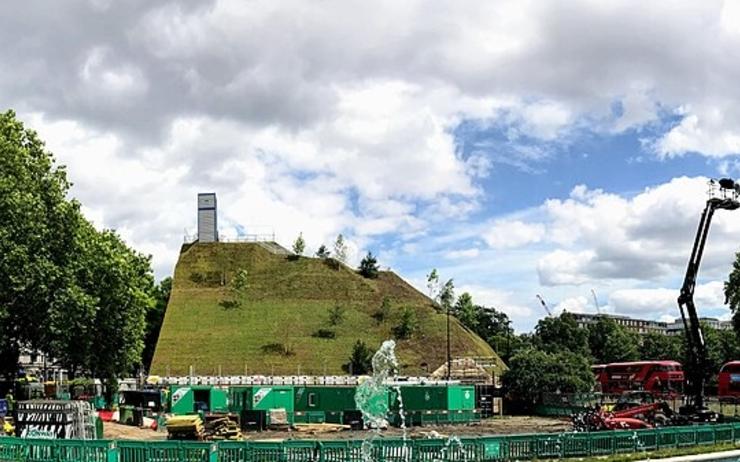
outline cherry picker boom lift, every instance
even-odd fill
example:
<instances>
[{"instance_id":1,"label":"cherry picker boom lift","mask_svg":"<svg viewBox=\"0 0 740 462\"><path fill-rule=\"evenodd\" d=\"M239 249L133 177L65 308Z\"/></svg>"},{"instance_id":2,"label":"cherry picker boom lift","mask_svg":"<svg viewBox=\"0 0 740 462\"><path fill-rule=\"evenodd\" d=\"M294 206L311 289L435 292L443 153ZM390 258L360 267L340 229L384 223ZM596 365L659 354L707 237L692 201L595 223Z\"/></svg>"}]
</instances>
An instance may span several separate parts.
<instances>
[{"instance_id":1,"label":"cherry picker boom lift","mask_svg":"<svg viewBox=\"0 0 740 462\"><path fill-rule=\"evenodd\" d=\"M697 276L712 218L715 211L719 209L734 210L740 208L740 183L736 183L731 179L726 178L718 181L710 180L709 185L709 198L703 211L700 220L683 284L678 299L678 303L684 327L688 349L687 387L686 402L679 411L682 416L694 421L711 421L717 419L717 415L706 407L704 401L704 381L707 367L706 348L705 341L693 299Z\"/></svg>"}]
</instances>

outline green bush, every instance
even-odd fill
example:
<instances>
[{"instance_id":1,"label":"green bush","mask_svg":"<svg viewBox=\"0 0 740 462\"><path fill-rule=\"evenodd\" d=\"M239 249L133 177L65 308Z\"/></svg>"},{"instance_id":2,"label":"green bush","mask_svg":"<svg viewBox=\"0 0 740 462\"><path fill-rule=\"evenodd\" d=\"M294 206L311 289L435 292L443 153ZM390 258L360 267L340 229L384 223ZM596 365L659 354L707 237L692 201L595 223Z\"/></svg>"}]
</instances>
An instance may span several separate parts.
<instances>
[{"instance_id":1,"label":"green bush","mask_svg":"<svg viewBox=\"0 0 740 462\"><path fill-rule=\"evenodd\" d=\"M334 330L328 329L319 329L313 333L312 336L316 338L329 339L335 339L336 337L336 333Z\"/></svg>"}]
</instances>

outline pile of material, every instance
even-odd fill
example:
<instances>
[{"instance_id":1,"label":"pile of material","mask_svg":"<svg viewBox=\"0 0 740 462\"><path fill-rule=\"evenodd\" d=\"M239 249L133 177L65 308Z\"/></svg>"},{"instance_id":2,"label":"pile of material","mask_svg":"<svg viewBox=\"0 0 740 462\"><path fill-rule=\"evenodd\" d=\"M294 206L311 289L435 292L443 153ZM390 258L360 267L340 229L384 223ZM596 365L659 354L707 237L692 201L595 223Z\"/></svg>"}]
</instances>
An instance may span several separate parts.
<instances>
[{"instance_id":1,"label":"pile of material","mask_svg":"<svg viewBox=\"0 0 740 462\"><path fill-rule=\"evenodd\" d=\"M204 440L205 431L203 423L199 415L186 415L184 416L174 416L167 419L166 424L168 435L168 439L175 440Z\"/></svg>"},{"instance_id":2,"label":"pile of material","mask_svg":"<svg viewBox=\"0 0 740 462\"><path fill-rule=\"evenodd\" d=\"M286 409L282 408L269 409L269 428L276 430L288 430L290 426Z\"/></svg>"},{"instance_id":3,"label":"pile of material","mask_svg":"<svg viewBox=\"0 0 740 462\"><path fill-rule=\"evenodd\" d=\"M470 383L470 382L479 383L491 383L493 379L492 374L479 364L472 358L460 358L451 360L451 368L450 379ZM447 378L447 363L445 363L431 374L432 377L441 380Z\"/></svg>"},{"instance_id":4,"label":"pile of material","mask_svg":"<svg viewBox=\"0 0 740 462\"><path fill-rule=\"evenodd\" d=\"M239 428L238 422L231 416L214 416L212 417L207 417L205 427L205 439L217 441L226 440L240 440L244 438Z\"/></svg>"},{"instance_id":5,"label":"pile of material","mask_svg":"<svg viewBox=\"0 0 740 462\"><path fill-rule=\"evenodd\" d=\"M351 429L350 425L335 424L329 423L308 423L306 424L295 424L294 428L296 431L301 433L316 434L333 433Z\"/></svg>"}]
</instances>

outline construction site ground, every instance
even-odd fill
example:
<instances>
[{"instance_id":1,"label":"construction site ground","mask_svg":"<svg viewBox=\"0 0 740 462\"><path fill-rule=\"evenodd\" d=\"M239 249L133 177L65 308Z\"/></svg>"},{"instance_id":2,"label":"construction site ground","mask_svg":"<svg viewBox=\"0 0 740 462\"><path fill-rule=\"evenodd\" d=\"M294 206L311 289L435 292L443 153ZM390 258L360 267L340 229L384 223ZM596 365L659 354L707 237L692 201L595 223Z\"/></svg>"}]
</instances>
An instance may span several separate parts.
<instances>
[{"instance_id":1,"label":"construction site ground","mask_svg":"<svg viewBox=\"0 0 740 462\"><path fill-rule=\"evenodd\" d=\"M445 437L453 435L458 436L477 436L528 433L556 433L570 430L571 426L568 419L526 416L506 416L487 419L478 424L468 425L433 426L407 428L407 437L421 438L440 436ZM281 431L270 430L259 432L244 432L244 439L251 440L315 439L363 439L369 435L370 431L336 431L328 432L318 429L314 432L289 430ZM167 431L156 431L149 429L143 429L111 422L105 422L104 435L105 439L131 440L166 440ZM384 437L402 437L403 431L398 428L388 428L381 431Z\"/></svg>"}]
</instances>

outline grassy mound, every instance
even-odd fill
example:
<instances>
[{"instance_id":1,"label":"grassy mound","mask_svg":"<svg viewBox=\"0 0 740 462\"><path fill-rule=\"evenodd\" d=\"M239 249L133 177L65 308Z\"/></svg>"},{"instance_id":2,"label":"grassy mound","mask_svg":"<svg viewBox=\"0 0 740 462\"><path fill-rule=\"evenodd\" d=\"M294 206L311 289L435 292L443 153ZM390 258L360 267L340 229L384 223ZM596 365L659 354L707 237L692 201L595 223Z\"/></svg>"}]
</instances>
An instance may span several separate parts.
<instances>
[{"instance_id":1,"label":"grassy mound","mask_svg":"<svg viewBox=\"0 0 740 462\"><path fill-rule=\"evenodd\" d=\"M419 326L411 337L396 342L403 375L432 372L446 360L446 322L444 313L438 312L430 300L392 272L381 272L377 279L365 279L350 268L315 258L294 258L276 254L257 243L210 243L184 246L175 270L173 289L156 349L151 373L158 374L185 375L192 364L197 375L223 374L308 375L343 374L355 341L363 340L374 350L384 340L393 338L393 328L398 325L403 309L413 310ZM497 356L484 341L453 319L451 331L453 357L466 356L493 357ZM247 272L247 287L238 293L233 290L234 276L242 270ZM390 310L385 320L378 319L377 313L385 297L390 300ZM341 312L340 322L334 324L330 322L332 312Z\"/></svg>"}]
</instances>

